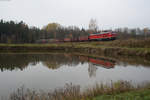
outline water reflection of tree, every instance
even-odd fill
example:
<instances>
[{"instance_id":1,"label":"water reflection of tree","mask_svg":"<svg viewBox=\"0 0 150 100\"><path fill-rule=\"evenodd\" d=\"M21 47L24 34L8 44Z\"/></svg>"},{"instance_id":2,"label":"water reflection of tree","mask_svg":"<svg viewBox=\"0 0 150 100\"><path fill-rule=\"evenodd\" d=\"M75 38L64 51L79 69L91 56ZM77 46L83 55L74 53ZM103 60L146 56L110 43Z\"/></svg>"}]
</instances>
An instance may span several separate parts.
<instances>
[{"instance_id":1,"label":"water reflection of tree","mask_svg":"<svg viewBox=\"0 0 150 100\"><path fill-rule=\"evenodd\" d=\"M79 63L82 64L89 62L88 70L90 78L91 77L95 77L96 75L97 66L95 66L91 63L89 61L89 57L85 56L81 56L69 54L0 54L0 70L2 71L6 70L10 70L11 71L15 69L15 70L18 69L22 70L26 68L29 64L31 65L35 65L39 63L39 62L43 62L41 63L46 67L50 69L57 69L64 65L70 67L74 67L78 65Z\"/></svg>"},{"instance_id":2,"label":"water reflection of tree","mask_svg":"<svg viewBox=\"0 0 150 100\"><path fill-rule=\"evenodd\" d=\"M10 71L15 70L23 70L29 66L30 65L35 65L39 63L40 61L46 67L50 69L57 69L64 65L68 67L74 67L78 65L79 64L83 64L89 62L88 71L90 77L94 77L96 76L96 72L97 68L101 66L102 68L102 65L98 65L97 63L97 66L93 65L91 61L90 63L90 59L94 59L101 60L98 62L103 62L101 61L107 62L114 63L114 67L115 65L115 61L112 61L107 59L97 58L93 58L85 56L81 56L70 54L59 54L55 53L53 54L0 54L0 69L1 71L10 70ZM135 63L135 60L131 59L124 60L126 60L125 62L121 62L117 61L118 66L120 63L122 67L123 66L128 66L128 64L139 65L139 64L143 66L144 65L149 65L149 62L147 60L142 63L141 64L142 60L140 63L138 62ZM141 59L136 60L138 61ZM104 64L103 65L104 67Z\"/></svg>"},{"instance_id":3,"label":"water reflection of tree","mask_svg":"<svg viewBox=\"0 0 150 100\"><path fill-rule=\"evenodd\" d=\"M83 64L87 62L88 62L88 57L79 56L70 54L0 54L0 69L1 71L10 70L10 71L15 70L22 70L28 67L29 63L31 65L35 65L39 63L39 62L43 62L41 63L46 67L50 69L57 69L64 65L70 67L74 67L78 65L79 63ZM89 72L89 76L91 76L89 77L96 76L96 70L97 68L95 66L91 65L90 64L88 70Z\"/></svg>"},{"instance_id":4,"label":"water reflection of tree","mask_svg":"<svg viewBox=\"0 0 150 100\"><path fill-rule=\"evenodd\" d=\"M88 67L89 77L96 77L96 74L97 66L95 66L91 63L87 64L90 65Z\"/></svg>"},{"instance_id":5,"label":"water reflection of tree","mask_svg":"<svg viewBox=\"0 0 150 100\"><path fill-rule=\"evenodd\" d=\"M68 54L69 55L65 54L60 54L58 55L50 55L48 60L47 61L43 61L43 64L47 66L48 68L52 69L56 69L64 65L73 67L74 66L78 65L80 62L80 61L77 56L73 56Z\"/></svg>"},{"instance_id":6,"label":"water reflection of tree","mask_svg":"<svg viewBox=\"0 0 150 100\"><path fill-rule=\"evenodd\" d=\"M130 65L137 66L138 68L139 64L141 66L142 65L144 67L149 67L150 65L150 58L136 57L124 57L119 56L115 57L117 64L118 65L126 67L126 66Z\"/></svg>"},{"instance_id":7,"label":"water reflection of tree","mask_svg":"<svg viewBox=\"0 0 150 100\"><path fill-rule=\"evenodd\" d=\"M56 69L62 66L62 65L75 66L80 63L80 60L79 60L78 56L71 57L73 56L71 55L68 56L70 57L63 55L65 54L0 54L0 69L1 71L8 70L12 71L13 70L18 69L22 70L28 66L30 64L35 65L40 62L41 62L47 67L51 69Z\"/></svg>"},{"instance_id":8,"label":"water reflection of tree","mask_svg":"<svg viewBox=\"0 0 150 100\"><path fill-rule=\"evenodd\" d=\"M22 70L27 67L28 63L29 63L26 56L22 55L7 54L1 54L0 57L0 70L3 71L8 69L9 70L13 70L19 68L21 70Z\"/></svg>"}]
</instances>

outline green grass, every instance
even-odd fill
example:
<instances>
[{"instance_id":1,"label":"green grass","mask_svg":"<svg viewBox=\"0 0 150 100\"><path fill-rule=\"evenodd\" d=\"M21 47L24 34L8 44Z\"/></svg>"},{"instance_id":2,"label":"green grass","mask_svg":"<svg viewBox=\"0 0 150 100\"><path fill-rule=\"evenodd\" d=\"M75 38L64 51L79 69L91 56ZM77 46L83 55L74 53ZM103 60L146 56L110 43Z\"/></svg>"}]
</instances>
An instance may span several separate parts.
<instances>
[{"instance_id":1,"label":"green grass","mask_svg":"<svg viewBox=\"0 0 150 100\"><path fill-rule=\"evenodd\" d=\"M111 55L112 57L112 54L116 56L116 55L135 56L150 57L150 38L149 38L145 40L130 39L128 40L123 40L107 41L83 42L74 42L58 43L40 44L0 44L0 52L46 52L60 50L66 52L71 52L78 51L80 53L94 54L103 55L101 54L107 55Z\"/></svg>"},{"instance_id":2,"label":"green grass","mask_svg":"<svg viewBox=\"0 0 150 100\"><path fill-rule=\"evenodd\" d=\"M134 39L122 40L106 41L100 41L84 42L75 42L71 43L73 42L58 43L41 44L0 44L0 46L69 46L84 47L119 47L134 48L150 48L150 38L146 38L148 39Z\"/></svg>"},{"instance_id":3,"label":"green grass","mask_svg":"<svg viewBox=\"0 0 150 100\"><path fill-rule=\"evenodd\" d=\"M150 89L144 89L140 90L137 90L123 93L108 95L104 95L98 96L93 98L93 100L150 100Z\"/></svg>"},{"instance_id":4,"label":"green grass","mask_svg":"<svg viewBox=\"0 0 150 100\"><path fill-rule=\"evenodd\" d=\"M119 47L134 48L150 48L150 41L148 42L149 41L142 42L144 41L132 42L128 40L129 41L123 41L125 42L117 40L115 41L108 41L92 42L80 42L70 43L72 42L64 43L58 43L42 44L0 44L0 46L69 46L84 47Z\"/></svg>"},{"instance_id":5,"label":"green grass","mask_svg":"<svg viewBox=\"0 0 150 100\"><path fill-rule=\"evenodd\" d=\"M150 52L150 48L136 47L133 48L125 46L123 47L124 46L119 46L115 45L115 46L110 45L106 45L108 44L104 42L79 42L75 43L62 43L56 44L58 43L46 44L0 44L0 48L3 48L8 50L12 50L10 49L15 47L15 48L19 47L17 48L21 47L23 51L24 50L29 50L30 52L30 49L34 48L34 49L38 48L37 49L41 48L41 50L44 48L78 48L78 49L82 48L87 49L87 48L96 49L115 49L113 48L118 49L116 48L121 49L125 49L129 51L130 49L130 51L145 52ZM20 48L19 50L21 50ZM102 44L103 43L105 44ZM0 50L1 52L1 49Z\"/></svg>"}]
</instances>

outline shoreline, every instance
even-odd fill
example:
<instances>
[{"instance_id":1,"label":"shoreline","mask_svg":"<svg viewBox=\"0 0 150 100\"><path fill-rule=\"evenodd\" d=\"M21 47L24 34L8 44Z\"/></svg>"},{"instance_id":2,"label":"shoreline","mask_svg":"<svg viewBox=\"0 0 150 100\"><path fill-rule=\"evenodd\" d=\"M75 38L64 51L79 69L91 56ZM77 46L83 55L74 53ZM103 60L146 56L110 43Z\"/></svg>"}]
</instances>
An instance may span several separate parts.
<instances>
[{"instance_id":1,"label":"shoreline","mask_svg":"<svg viewBox=\"0 0 150 100\"><path fill-rule=\"evenodd\" d=\"M54 51L61 52L67 52L69 53L74 52L88 54L93 55L97 55L102 56L100 55L111 56L131 56L138 57L136 56L145 57L150 57L150 48L145 48L133 47L135 48L127 47L110 46L104 45L95 45L91 43L83 42L85 43L63 43L55 44L57 43L49 44L0 44L0 53L2 53L9 52L7 53L14 52L56 52Z\"/></svg>"}]
</instances>

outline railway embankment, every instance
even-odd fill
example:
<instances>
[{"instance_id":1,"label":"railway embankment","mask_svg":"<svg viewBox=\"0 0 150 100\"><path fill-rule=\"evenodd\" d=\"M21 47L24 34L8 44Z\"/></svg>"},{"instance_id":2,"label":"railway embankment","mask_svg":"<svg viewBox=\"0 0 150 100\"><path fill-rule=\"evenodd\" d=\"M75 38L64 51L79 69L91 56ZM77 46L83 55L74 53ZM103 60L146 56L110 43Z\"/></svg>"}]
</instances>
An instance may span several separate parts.
<instances>
[{"instance_id":1,"label":"railway embankment","mask_svg":"<svg viewBox=\"0 0 150 100\"><path fill-rule=\"evenodd\" d=\"M105 41L89 42L76 42L58 43L40 44L0 44L0 52L50 52L54 51L63 52L73 52L89 54L101 55L114 56L120 55L123 56L135 56L150 57L150 39L142 40L136 40L130 39L132 40L126 40L122 41L122 40L109 41Z\"/></svg>"}]
</instances>

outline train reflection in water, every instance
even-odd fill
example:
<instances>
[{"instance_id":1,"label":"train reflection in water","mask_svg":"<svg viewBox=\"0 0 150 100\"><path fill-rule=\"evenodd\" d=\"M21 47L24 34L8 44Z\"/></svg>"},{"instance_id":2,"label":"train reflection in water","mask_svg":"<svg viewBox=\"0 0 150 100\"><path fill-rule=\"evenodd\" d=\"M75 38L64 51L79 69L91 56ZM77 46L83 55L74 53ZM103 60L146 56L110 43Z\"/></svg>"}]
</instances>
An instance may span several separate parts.
<instances>
[{"instance_id":1,"label":"train reflection in water","mask_svg":"<svg viewBox=\"0 0 150 100\"><path fill-rule=\"evenodd\" d=\"M82 61L88 61L89 62L88 67L89 76L91 77L95 77L96 75L96 70L99 68L97 67L102 67L108 69L116 67L115 66L115 61L108 59L103 58L89 57L83 56L79 56L79 59Z\"/></svg>"},{"instance_id":2,"label":"train reflection in water","mask_svg":"<svg viewBox=\"0 0 150 100\"><path fill-rule=\"evenodd\" d=\"M95 65L97 66L101 66L108 69L113 68L114 68L115 64L114 61L111 61L107 59L104 59L100 58L102 59L96 58L98 59L94 58L89 58L89 62L90 62Z\"/></svg>"},{"instance_id":3,"label":"train reflection in water","mask_svg":"<svg viewBox=\"0 0 150 100\"><path fill-rule=\"evenodd\" d=\"M79 59L82 61L87 61L93 65L103 67L108 69L116 67L115 66L115 61L113 60L102 58L94 57L80 56L79 55Z\"/></svg>"}]
</instances>

